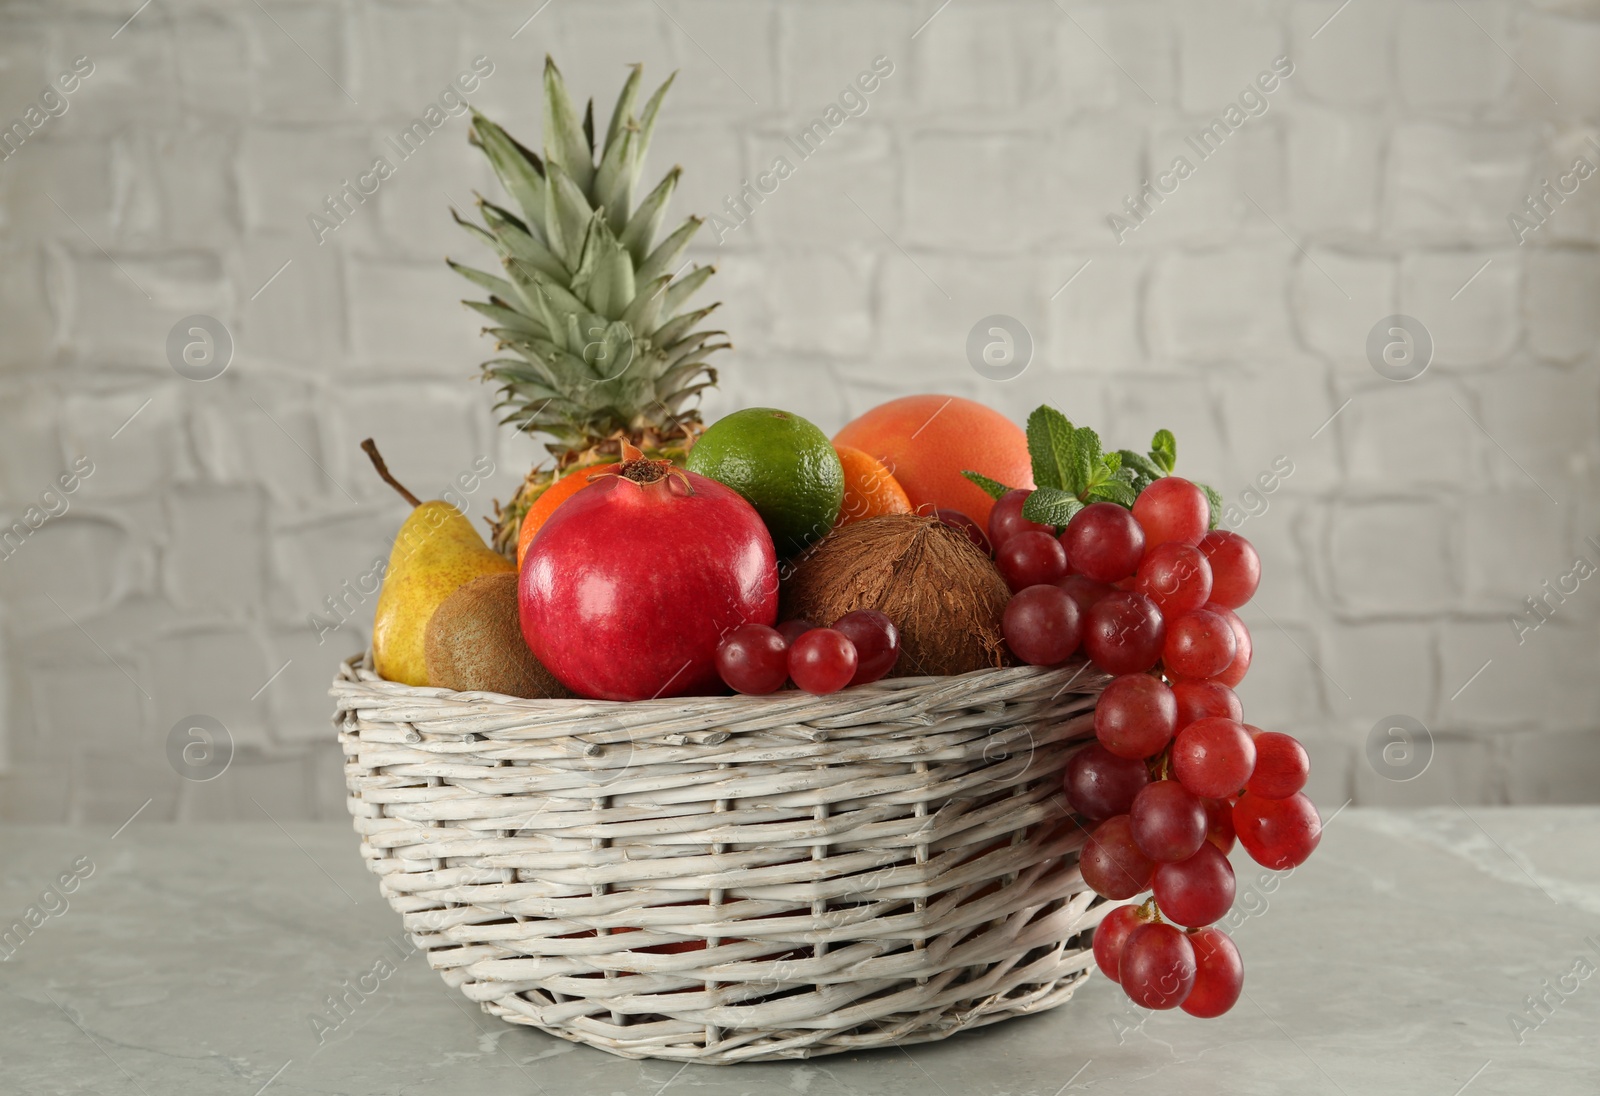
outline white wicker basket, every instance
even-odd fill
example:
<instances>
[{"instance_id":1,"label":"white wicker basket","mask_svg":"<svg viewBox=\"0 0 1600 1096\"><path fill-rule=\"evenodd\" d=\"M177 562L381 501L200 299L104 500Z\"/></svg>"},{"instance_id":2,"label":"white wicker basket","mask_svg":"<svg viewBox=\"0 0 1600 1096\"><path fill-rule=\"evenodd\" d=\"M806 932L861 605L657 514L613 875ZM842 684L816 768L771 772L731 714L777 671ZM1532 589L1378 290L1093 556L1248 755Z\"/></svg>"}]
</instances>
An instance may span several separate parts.
<instances>
[{"instance_id":1,"label":"white wicker basket","mask_svg":"<svg viewBox=\"0 0 1600 1096\"><path fill-rule=\"evenodd\" d=\"M448 983L497 1016L628 1057L719 1063L814 1056L925 1041L1064 1003L1093 965L1088 937L1107 906L1084 887L1076 862L1084 832L1066 810L1060 783L1065 759L1092 734L1092 704L1107 679L1078 665L1047 671L1022 666L943 678L897 678L819 698L802 693L639 702L540 701L399 685L377 678L364 658L348 661L333 685L351 809L365 859L410 936Z\"/></svg>"}]
</instances>

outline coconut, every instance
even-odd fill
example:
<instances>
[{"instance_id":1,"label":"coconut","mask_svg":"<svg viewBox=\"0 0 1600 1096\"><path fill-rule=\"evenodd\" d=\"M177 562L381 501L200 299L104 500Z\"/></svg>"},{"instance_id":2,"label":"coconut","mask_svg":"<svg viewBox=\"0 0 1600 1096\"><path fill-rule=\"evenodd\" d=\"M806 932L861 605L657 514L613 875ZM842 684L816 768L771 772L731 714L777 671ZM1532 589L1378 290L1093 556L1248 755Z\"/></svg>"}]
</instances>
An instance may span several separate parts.
<instances>
[{"instance_id":1,"label":"coconut","mask_svg":"<svg viewBox=\"0 0 1600 1096\"><path fill-rule=\"evenodd\" d=\"M463 585L438 606L425 628L425 657L430 686L462 691L484 691L525 698L564 698L573 696L531 653L522 635L518 612L517 573L507 572L480 576Z\"/></svg>"},{"instance_id":2,"label":"coconut","mask_svg":"<svg viewBox=\"0 0 1600 1096\"><path fill-rule=\"evenodd\" d=\"M962 532L931 517L912 514L889 514L853 522L835 530L800 560L781 588L781 619L803 618L824 626L851 611L867 609L885 613L900 630L901 654L890 676L951 675L1008 664L1000 622L1011 593L990 559Z\"/></svg>"}]
</instances>

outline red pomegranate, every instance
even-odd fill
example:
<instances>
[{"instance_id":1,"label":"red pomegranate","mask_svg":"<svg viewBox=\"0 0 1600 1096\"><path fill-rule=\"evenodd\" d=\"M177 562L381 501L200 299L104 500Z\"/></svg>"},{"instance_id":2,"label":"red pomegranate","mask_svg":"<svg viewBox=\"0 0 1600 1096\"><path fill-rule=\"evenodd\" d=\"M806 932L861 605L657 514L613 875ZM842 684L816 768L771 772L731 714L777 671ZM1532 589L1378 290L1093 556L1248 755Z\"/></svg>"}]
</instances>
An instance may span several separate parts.
<instances>
[{"instance_id":1,"label":"red pomegranate","mask_svg":"<svg viewBox=\"0 0 1600 1096\"><path fill-rule=\"evenodd\" d=\"M713 656L723 633L743 623L774 624L779 603L775 549L761 517L739 494L715 481L674 467L670 461L645 459L638 450L625 444L622 464L565 500L542 526L528 548L519 579L520 620L524 638L539 661L573 692L595 699L634 700L721 692Z\"/></svg>"}]
</instances>

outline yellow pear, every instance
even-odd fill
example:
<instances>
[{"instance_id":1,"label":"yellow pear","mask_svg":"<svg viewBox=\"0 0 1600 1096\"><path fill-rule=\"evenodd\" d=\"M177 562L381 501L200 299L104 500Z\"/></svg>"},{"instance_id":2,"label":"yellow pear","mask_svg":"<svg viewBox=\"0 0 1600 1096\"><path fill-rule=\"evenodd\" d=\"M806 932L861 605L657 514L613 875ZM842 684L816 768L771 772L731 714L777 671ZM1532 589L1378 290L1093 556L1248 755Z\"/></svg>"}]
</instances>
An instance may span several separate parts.
<instances>
[{"instance_id":1,"label":"yellow pear","mask_svg":"<svg viewBox=\"0 0 1600 1096\"><path fill-rule=\"evenodd\" d=\"M416 686L428 685L425 651L426 627L435 610L458 589L477 577L516 570L514 564L490 548L462 512L444 500L421 501L392 477L371 438L361 442L380 475L415 507L397 534L376 605L372 642L375 671L386 680Z\"/></svg>"}]
</instances>

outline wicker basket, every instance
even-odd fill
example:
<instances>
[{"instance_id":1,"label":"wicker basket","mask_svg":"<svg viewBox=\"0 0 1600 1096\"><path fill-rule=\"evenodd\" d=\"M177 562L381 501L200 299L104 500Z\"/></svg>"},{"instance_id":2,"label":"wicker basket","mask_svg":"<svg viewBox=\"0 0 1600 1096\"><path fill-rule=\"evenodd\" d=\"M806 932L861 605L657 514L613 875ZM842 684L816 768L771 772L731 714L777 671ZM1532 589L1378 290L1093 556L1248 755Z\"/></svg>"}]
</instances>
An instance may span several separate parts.
<instances>
[{"instance_id":1,"label":"wicker basket","mask_svg":"<svg viewBox=\"0 0 1600 1096\"><path fill-rule=\"evenodd\" d=\"M333 686L351 810L367 862L412 939L451 986L499 1017L625 1056L715 1063L800 1058L929 1040L1064 1003L1092 966L1088 935L1107 907L1084 887L1075 859L1084 837L1059 793L1063 763L1092 732L1092 703L1107 679L1078 665L1051 671L1020 667L942 678L893 679L819 698L801 693L629 703L540 701L399 685L376 677L367 658L348 661Z\"/></svg>"}]
</instances>

